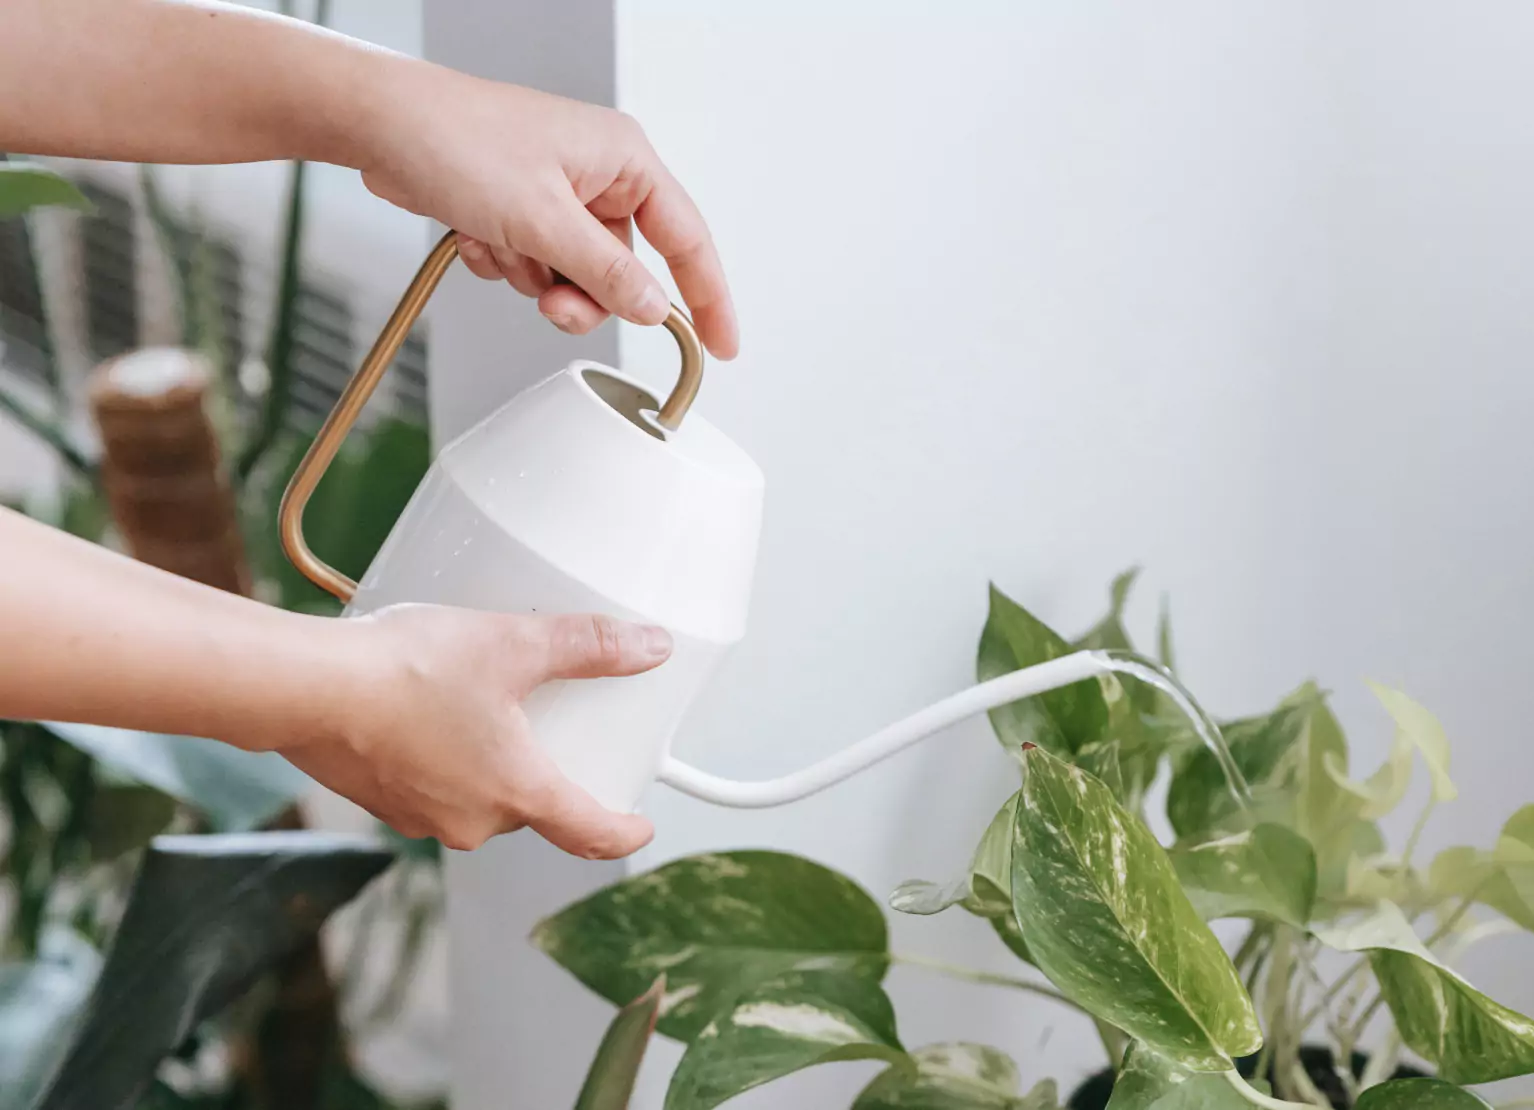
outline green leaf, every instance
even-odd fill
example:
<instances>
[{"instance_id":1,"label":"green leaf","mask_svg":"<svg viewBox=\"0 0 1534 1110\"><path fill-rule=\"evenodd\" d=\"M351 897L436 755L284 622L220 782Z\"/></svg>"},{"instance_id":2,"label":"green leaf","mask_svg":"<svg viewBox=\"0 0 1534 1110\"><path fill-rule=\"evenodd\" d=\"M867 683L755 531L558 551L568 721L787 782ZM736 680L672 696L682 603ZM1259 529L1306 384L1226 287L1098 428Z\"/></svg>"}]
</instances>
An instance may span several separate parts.
<instances>
[{"instance_id":1,"label":"green leaf","mask_svg":"<svg viewBox=\"0 0 1534 1110\"><path fill-rule=\"evenodd\" d=\"M1168 602L1165 596L1163 596L1158 618L1157 633L1157 656L1159 663L1170 672L1175 673L1175 657Z\"/></svg>"},{"instance_id":2,"label":"green leaf","mask_svg":"<svg viewBox=\"0 0 1534 1110\"><path fill-rule=\"evenodd\" d=\"M98 787L91 799L86 832L93 862L105 862L141 848L170 825L176 813L176 800L155 788L134 784Z\"/></svg>"},{"instance_id":3,"label":"green leaf","mask_svg":"<svg viewBox=\"0 0 1534 1110\"><path fill-rule=\"evenodd\" d=\"M28 163L0 161L0 219L17 216L35 208L49 206L61 206L89 212L93 207L75 185L67 179L40 166Z\"/></svg>"},{"instance_id":4,"label":"green leaf","mask_svg":"<svg viewBox=\"0 0 1534 1110\"><path fill-rule=\"evenodd\" d=\"M1352 796L1356 803L1355 810L1362 820L1375 820L1392 812L1405 796L1410 783L1413 758L1413 746L1399 731L1386 760L1366 781L1356 782L1347 777L1346 767L1330 752L1324 763L1325 772L1339 788Z\"/></svg>"},{"instance_id":5,"label":"green leaf","mask_svg":"<svg viewBox=\"0 0 1534 1110\"><path fill-rule=\"evenodd\" d=\"M739 851L691 856L614 884L542 921L533 932L532 942L602 997L619 1004L633 998L663 972L669 984L657 1028L664 1034L689 1042L747 986L798 969L837 970L878 983L889 965L886 923L878 904L856 883L818 864L791 854L763 851Z\"/></svg>"},{"instance_id":6,"label":"green leaf","mask_svg":"<svg viewBox=\"0 0 1534 1110\"><path fill-rule=\"evenodd\" d=\"M1480 1083L1534 1072L1534 1020L1494 1002L1441 963L1423 946L1398 906L1381 902L1372 915L1343 929L1311 929L1322 942L1340 950L1366 952L1385 1001L1390 1008L1403 1043L1438 1067L1440 1077L1454 1083Z\"/></svg>"},{"instance_id":7,"label":"green leaf","mask_svg":"<svg viewBox=\"0 0 1534 1110\"><path fill-rule=\"evenodd\" d=\"M1435 802L1440 803L1454 800L1457 796L1457 789L1449 777L1450 751L1443 726L1433 714L1402 692L1371 682L1370 687L1395 721L1399 735L1403 737L1421 754L1428 769L1432 785L1432 795Z\"/></svg>"},{"instance_id":8,"label":"green leaf","mask_svg":"<svg viewBox=\"0 0 1534 1110\"><path fill-rule=\"evenodd\" d=\"M1020 928L1036 964L1065 994L1095 1016L1195 1071L1223 1071L1232 1067L1231 1057L1256 1051L1262 1040L1252 1003L1227 955L1188 899L1164 850L1141 821L1118 805L1102 782L1035 747L1025 752L1025 780L1015 828L1012 895Z\"/></svg>"},{"instance_id":9,"label":"green leaf","mask_svg":"<svg viewBox=\"0 0 1534 1110\"><path fill-rule=\"evenodd\" d=\"M1107 615L1074 645L1078 649L1101 650L1133 650L1133 645L1123 623L1123 612L1129 595L1140 572L1140 568L1134 567L1119 574L1110 585L1110 609Z\"/></svg>"},{"instance_id":10,"label":"green leaf","mask_svg":"<svg viewBox=\"0 0 1534 1110\"><path fill-rule=\"evenodd\" d=\"M1479 902L1495 910L1525 929L1534 931L1534 805L1521 808L1504 824L1495 851L1487 852L1469 847L1453 847L1440 852L1428 870L1428 887L1433 894L1441 898L1472 896Z\"/></svg>"},{"instance_id":11,"label":"green leaf","mask_svg":"<svg viewBox=\"0 0 1534 1110\"><path fill-rule=\"evenodd\" d=\"M1115 1082L1106 1110L1205 1110L1250 1110L1249 1104L1220 1073L1192 1071L1149 1049L1143 1043L1135 1042L1130 1048Z\"/></svg>"},{"instance_id":12,"label":"green leaf","mask_svg":"<svg viewBox=\"0 0 1534 1110\"><path fill-rule=\"evenodd\" d=\"M1451 1083L1435 1078L1420 1077L1388 1081L1368 1088L1359 1095L1353 1110L1488 1110L1488 1104L1475 1094Z\"/></svg>"},{"instance_id":13,"label":"green leaf","mask_svg":"<svg viewBox=\"0 0 1534 1110\"><path fill-rule=\"evenodd\" d=\"M982 837L966 874L944 885L924 880L908 880L895 889L889 900L890 907L898 912L916 915L933 915L956 904L974 915L988 919L998 936L1013 953L1026 962L1032 961L1017 925L1011 901L1011 855L1016 809L1021 793L1011 796L993 818Z\"/></svg>"},{"instance_id":14,"label":"green leaf","mask_svg":"<svg viewBox=\"0 0 1534 1110\"><path fill-rule=\"evenodd\" d=\"M575 1110L626 1110L647 1048L654 1030L665 988L665 978L663 974L645 993L619 1010L604 1035L575 1104Z\"/></svg>"},{"instance_id":15,"label":"green leaf","mask_svg":"<svg viewBox=\"0 0 1534 1110\"><path fill-rule=\"evenodd\" d=\"M313 787L311 779L274 752L247 752L216 741L73 723L49 723L44 726L50 733L92 756L95 760L139 783L150 786L199 810L219 832L241 832L260 827Z\"/></svg>"},{"instance_id":16,"label":"green leaf","mask_svg":"<svg viewBox=\"0 0 1534 1110\"><path fill-rule=\"evenodd\" d=\"M1004 747L1017 756L1025 743L1032 743L1065 757L1104 737L1109 723L1109 708L1103 692L1103 682L1117 682L1111 678L1096 682L1081 682L989 711L992 724ZM986 681L1038 663L1070 654L1073 648L1062 637L992 586L989 616L981 636L977 665L978 680Z\"/></svg>"},{"instance_id":17,"label":"green leaf","mask_svg":"<svg viewBox=\"0 0 1534 1110\"><path fill-rule=\"evenodd\" d=\"M1100 780L1120 803L1126 806L1130 804L1124 781L1123 769L1120 757L1120 744L1117 739L1106 742L1089 745L1078 754L1075 763L1085 771Z\"/></svg>"},{"instance_id":18,"label":"green leaf","mask_svg":"<svg viewBox=\"0 0 1534 1110\"><path fill-rule=\"evenodd\" d=\"M1298 745L1305 739L1313 706L1305 701L1286 701L1271 714L1234 721L1220 727L1236 764L1262 804L1277 792L1289 799L1293 794L1293 775ZM1183 841L1200 842L1237 829L1230 827L1245 820L1214 754L1202 746L1191 753L1174 773L1168 792L1167 815L1174 830Z\"/></svg>"},{"instance_id":19,"label":"green leaf","mask_svg":"<svg viewBox=\"0 0 1534 1110\"><path fill-rule=\"evenodd\" d=\"M1265 822L1246 832L1194 847L1174 850L1171 857L1178 876L1193 905L1205 920L1227 917L1264 917L1301 927L1309 920L1316 895L1317 873L1314 852L1306 838L1282 826Z\"/></svg>"},{"instance_id":20,"label":"green leaf","mask_svg":"<svg viewBox=\"0 0 1534 1110\"><path fill-rule=\"evenodd\" d=\"M1052 1081L1044 1080L1024 1097L1016 1065L1006 1053L992 1047L964 1042L929 1045L911 1053L909 1061L896 1064L879 1075L860 1093L851 1110L1051 1110L1058 1105L1058 1093Z\"/></svg>"},{"instance_id":21,"label":"green leaf","mask_svg":"<svg viewBox=\"0 0 1534 1110\"><path fill-rule=\"evenodd\" d=\"M0 1109L24 1110L32 1105L64 1053L100 969L101 958L84 939L67 929L53 929L43 935L38 957L35 961L0 964Z\"/></svg>"},{"instance_id":22,"label":"green leaf","mask_svg":"<svg viewBox=\"0 0 1534 1110\"><path fill-rule=\"evenodd\" d=\"M745 1091L811 1066L832 1062L865 1059L901 1060L905 1056L896 1033L893 1009L878 983L868 978L842 971L794 971L750 989L713 1018L690 1044L674 1074L664 1103L666 1110L709 1110Z\"/></svg>"},{"instance_id":23,"label":"green leaf","mask_svg":"<svg viewBox=\"0 0 1534 1110\"><path fill-rule=\"evenodd\" d=\"M182 1045L202 1021L218 1013L315 939L326 918L393 862L393 854L371 838L308 830L224 835L162 836L153 841L145 854L99 979L82 1013L79 1028L40 1105L59 1107L130 1107L151 1082L159 1062Z\"/></svg>"}]
</instances>

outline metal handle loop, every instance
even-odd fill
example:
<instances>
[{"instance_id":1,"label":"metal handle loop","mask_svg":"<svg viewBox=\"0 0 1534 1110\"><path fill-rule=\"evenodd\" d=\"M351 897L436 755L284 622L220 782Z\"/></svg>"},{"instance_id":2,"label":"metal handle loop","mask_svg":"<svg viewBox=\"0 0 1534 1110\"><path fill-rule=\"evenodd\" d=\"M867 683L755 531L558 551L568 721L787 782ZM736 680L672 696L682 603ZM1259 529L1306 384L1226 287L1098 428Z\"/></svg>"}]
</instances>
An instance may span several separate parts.
<instances>
[{"instance_id":1,"label":"metal handle loop","mask_svg":"<svg viewBox=\"0 0 1534 1110\"><path fill-rule=\"evenodd\" d=\"M457 233L449 231L435 246L408 287L365 359L348 383L287 485L279 511L279 533L285 555L305 577L345 603L353 598L358 584L317 557L311 550L301 530L304 509L364 407L458 253ZM703 375L703 349L690 319L674 304L664 324L679 344L682 368L677 383L657 414L657 422L667 430L676 431L697 396Z\"/></svg>"}]
</instances>

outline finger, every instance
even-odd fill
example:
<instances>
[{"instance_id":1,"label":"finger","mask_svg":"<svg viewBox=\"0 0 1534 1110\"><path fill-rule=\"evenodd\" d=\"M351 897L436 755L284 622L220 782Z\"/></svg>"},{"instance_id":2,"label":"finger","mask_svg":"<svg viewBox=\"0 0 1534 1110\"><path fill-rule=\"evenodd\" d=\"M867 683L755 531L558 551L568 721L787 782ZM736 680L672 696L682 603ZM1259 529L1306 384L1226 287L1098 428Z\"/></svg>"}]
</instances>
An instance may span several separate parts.
<instances>
[{"instance_id":1,"label":"finger","mask_svg":"<svg viewBox=\"0 0 1534 1110\"><path fill-rule=\"evenodd\" d=\"M457 238L459 256L474 276L487 280L501 280L503 276L488 246L480 241L460 234Z\"/></svg>"},{"instance_id":2,"label":"finger","mask_svg":"<svg viewBox=\"0 0 1534 1110\"><path fill-rule=\"evenodd\" d=\"M653 824L647 819L637 815L616 813L601 806L591 795L564 779L543 793L543 799L537 811L526 814L526 825L555 846L573 855L588 859L618 859L631 854L649 843L654 834Z\"/></svg>"},{"instance_id":3,"label":"finger","mask_svg":"<svg viewBox=\"0 0 1534 1110\"><path fill-rule=\"evenodd\" d=\"M554 284L554 277L548 267L512 248L491 247L491 254L500 272L517 291L525 296L536 299Z\"/></svg>"},{"instance_id":4,"label":"finger","mask_svg":"<svg viewBox=\"0 0 1534 1110\"><path fill-rule=\"evenodd\" d=\"M610 314L579 287L560 275L554 275L554 281L539 298L539 311L559 328L571 334L584 335L595 329L608 319ZM631 244L632 222L626 217L602 220L603 225L626 246Z\"/></svg>"},{"instance_id":5,"label":"finger","mask_svg":"<svg viewBox=\"0 0 1534 1110\"><path fill-rule=\"evenodd\" d=\"M565 192L540 224L536 256L586 291L601 308L635 324L653 325L663 323L669 311L668 299L658 281L644 267L630 249L611 234L570 192Z\"/></svg>"},{"instance_id":6,"label":"finger","mask_svg":"<svg viewBox=\"0 0 1534 1110\"><path fill-rule=\"evenodd\" d=\"M662 255L706 347L716 358L731 359L739 352L739 333L733 302L718 254L705 222L691 198L663 166L657 165L653 171L654 184L635 212L635 221L643 237Z\"/></svg>"},{"instance_id":7,"label":"finger","mask_svg":"<svg viewBox=\"0 0 1534 1110\"><path fill-rule=\"evenodd\" d=\"M601 615L565 615L541 619L543 659L539 681L634 675L651 669L668 659L672 648L671 635L663 629L624 622Z\"/></svg>"}]
</instances>

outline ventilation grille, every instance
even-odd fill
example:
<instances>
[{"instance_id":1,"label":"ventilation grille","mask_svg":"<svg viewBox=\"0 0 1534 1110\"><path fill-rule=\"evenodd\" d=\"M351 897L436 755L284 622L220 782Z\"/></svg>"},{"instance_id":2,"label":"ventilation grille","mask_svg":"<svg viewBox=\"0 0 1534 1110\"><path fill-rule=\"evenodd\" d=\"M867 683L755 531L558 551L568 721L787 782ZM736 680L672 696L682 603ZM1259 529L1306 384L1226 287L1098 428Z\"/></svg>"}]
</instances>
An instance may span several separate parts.
<instances>
[{"instance_id":1,"label":"ventilation grille","mask_svg":"<svg viewBox=\"0 0 1534 1110\"><path fill-rule=\"evenodd\" d=\"M97 361L123 352L142 342L145 273L160 281L161 269L143 265L148 252L170 251L169 262L181 272L193 274L213 308L231 368L238 368L250 355L263 355L272 293L276 287L275 260L264 258L254 265L235 237L177 222L162 239L137 213L130 193L95 180L77 182L95 206L95 213L78 221L81 268L77 283L86 348ZM301 431L310 431L334 405L360 358L359 338L373 330L372 321L359 321L351 291L326 275L310 271L302 276L296 306L289 423ZM49 381L52 367L32 238L24 220L0 221L0 339L5 369L42 382ZM426 422L426 340L423 324L409 335L370 414L385 410L414 423Z\"/></svg>"}]
</instances>

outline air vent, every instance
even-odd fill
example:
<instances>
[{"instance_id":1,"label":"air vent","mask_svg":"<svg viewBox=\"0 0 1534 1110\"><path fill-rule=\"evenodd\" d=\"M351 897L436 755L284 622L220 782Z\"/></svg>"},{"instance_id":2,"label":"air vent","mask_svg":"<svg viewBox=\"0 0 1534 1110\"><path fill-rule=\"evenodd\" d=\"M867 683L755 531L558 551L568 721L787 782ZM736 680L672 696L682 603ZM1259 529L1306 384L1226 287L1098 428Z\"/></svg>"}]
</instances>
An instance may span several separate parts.
<instances>
[{"instance_id":1,"label":"air vent","mask_svg":"<svg viewBox=\"0 0 1534 1110\"><path fill-rule=\"evenodd\" d=\"M82 226L85 295L85 315L89 346L97 359L105 359L132 349L139 341L137 286L137 259L138 245L132 201L123 193L94 182L81 181L81 190L95 207L96 213L84 221Z\"/></svg>"},{"instance_id":2,"label":"air vent","mask_svg":"<svg viewBox=\"0 0 1534 1110\"><path fill-rule=\"evenodd\" d=\"M27 222L18 219L0 221L0 344L4 344L4 364L18 374L42 384L50 383L51 361L47 332L44 322L42 300Z\"/></svg>"}]
</instances>

